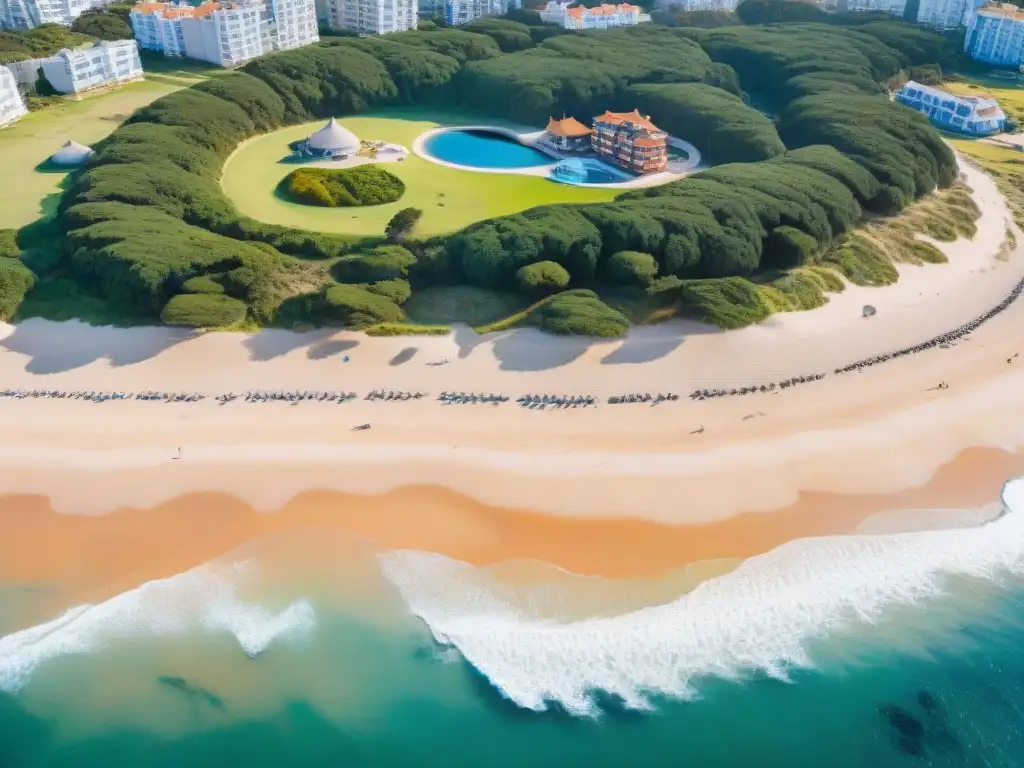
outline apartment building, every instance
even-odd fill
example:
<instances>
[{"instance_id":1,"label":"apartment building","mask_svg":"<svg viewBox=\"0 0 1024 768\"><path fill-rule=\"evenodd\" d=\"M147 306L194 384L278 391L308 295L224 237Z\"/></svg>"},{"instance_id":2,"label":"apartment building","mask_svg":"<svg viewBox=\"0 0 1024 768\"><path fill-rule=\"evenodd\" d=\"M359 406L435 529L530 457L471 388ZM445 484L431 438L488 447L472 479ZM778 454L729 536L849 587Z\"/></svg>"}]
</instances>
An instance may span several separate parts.
<instances>
[{"instance_id":1,"label":"apartment building","mask_svg":"<svg viewBox=\"0 0 1024 768\"><path fill-rule=\"evenodd\" d=\"M604 4L591 8L580 6L572 7L575 0L550 0L539 14L543 22L558 25L566 29L578 30L603 29L631 26L650 21L651 17L638 6L624 3L618 5Z\"/></svg>"},{"instance_id":2,"label":"apartment building","mask_svg":"<svg viewBox=\"0 0 1024 768\"><path fill-rule=\"evenodd\" d=\"M27 111L17 86L17 82L13 74L7 67L0 65L0 127L9 125L27 113Z\"/></svg>"},{"instance_id":3,"label":"apartment building","mask_svg":"<svg viewBox=\"0 0 1024 768\"><path fill-rule=\"evenodd\" d=\"M504 15L511 9L521 7L521 0L444 0L444 16L447 24L455 26L465 24L479 18Z\"/></svg>"},{"instance_id":4,"label":"apartment building","mask_svg":"<svg viewBox=\"0 0 1024 768\"><path fill-rule=\"evenodd\" d=\"M593 119L593 129L590 136L592 150L600 157L637 174L657 173L665 170L668 162L667 145L667 134L652 123L649 116L641 115L638 110L628 113L615 113L608 111Z\"/></svg>"},{"instance_id":5,"label":"apartment building","mask_svg":"<svg viewBox=\"0 0 1024 768\"><path fill-rule=\"evenodd\" d=\"M694 11L718 11L733 12L741 0L657 0L656 6L660 8L666 8L677 6L680 10L689 12Z\"/></svg>"},{"instance_id":6,"label":"apartment building","mask_svg":"<svg viewBox=\"0 0 1024 768\"><path fill-rule=\"evenodd\" d=\"M186 56L181 20L185 18L205 18L221 7L218 3L208 2L198 6L192 6L183 2L178 4L153 2L138 3L130 12L130 22L137 42L140 48L160 52L168 56L182 57Z\"/></svg>"},{"instance_id":7,"label":"apartment building","mask_svg":"<svg viewBox=\"0 0 1024 768\"><path fill-rule=\"evenodd\" d=\"M409 30L415 30L417 26L417 0L328 0L328 24L332 29L352 31L360 35L380 35Z\"/></svg>"},{"instance_id":8,"label":"apartment building","mask_svg":"<svg viewBox=\"0 0 1024 768\"><path fill-rule=\"evenodd\" d=\"M1020 67L1024 62L1024 11L1010 4L988 5L978 10L971 17L965 40L965 50L972 59L999 66Z\"/></svg>"},{"instance_id":9,"label":"apartment building","mask_svg":"<svg viewBox=\"0 0 1024 768\"><path fill-rule=\"evenodd\" d=\"M0 27L16 30L27 30L43 24L52 23L70 26L75 19L85 11L107 4L113 0L0 0Z\"/></svg>"},{"instance_id":10,"label":"apartment building","mask_svg":"<svg viewBox=\"0 0 1024 768\"><path fill-rule=\"evenodd\" d=\"M131 82L143 79L144 75L135 40L120 40L108 42L101 41L92 46L78 49L63 49L54 56L41 61L41 67L46 78L59 93L78 94L100 88L116 87Z\"/></svg>"},{"instance_id":11,"label":"apartment building","mask_svg":"<svg viewBox=\"0 0 1024 768\"><path fill-rule=\"evenodd\" d=\"M162 52L166 55L193 58L226 67L235 67L253 58L275 51L292 49L319 41L314 0L246 0L227 3L207 2L194 7L184 3L143 3L136 6L130 16L133 30L141 47Z\"/></svg>"},{"instance_id":12,"label":"apartment building","mask_svg":"<svg viewBox=\"0 0 1024 768\"><path fill-rule=\"evenodd\" d=\"M885 12L895 16L903 17L906 5L906 0L847 0L846 10L850 12Z\"/></svg>"}]
</instances>

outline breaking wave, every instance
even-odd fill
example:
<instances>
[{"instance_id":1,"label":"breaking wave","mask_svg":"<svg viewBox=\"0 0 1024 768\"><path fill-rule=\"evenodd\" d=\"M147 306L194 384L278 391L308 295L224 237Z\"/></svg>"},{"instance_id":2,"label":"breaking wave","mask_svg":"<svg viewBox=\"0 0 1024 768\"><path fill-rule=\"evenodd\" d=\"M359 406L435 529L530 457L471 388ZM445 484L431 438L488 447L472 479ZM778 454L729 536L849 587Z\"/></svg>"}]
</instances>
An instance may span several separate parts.
<instances>
[{"instance_id":1,"label":"breaking wave","mask_svg":"<svg viewBox=\"0 0 1024 768\"><path fill-rule=\"evenodd\" d=\"M35 669L45 661L62 655L89 654L105 642L118 638L177 635L198 630L228 632L234 636L245 653L255 657L277 639L297 637L308 633L316 622L313 608L306 599L297 600L275 614L259 605L242 601L238 595L239 588L256 574L254 563L237 563L224 568L203 566L172 577L152 581L100 603L75 606L51 621L0 637L0 690L13 693L24 686Z\"/></svg>"},{"instance_id":2,"label":"breaking wave","mask_svg":"<svg viewBox=\"0 0 1024 768\"><path fill-rule=\"evenodd\" d=\"M528 616L506 595L473 578L474 567L436 554L405 550L380 555L384 574L397 588L411 611L426 623L437 641L455 648L500 691L519 706L540 711L553 701L578 716L598 713L590 692L600 691L618 698L629 708L650 709L649 694L685 699L695 696L695 680L710 675L734 679L754 670L785 679L787 669L812 666L806 649L810 641L856 621L871 621L886 604L906 604L942 593L944 576L961 575L987 578L1024 566L1024 477L1004 485L1003 501L1007 514L981 527L889 535L850 536L797 540L744 562L731 573L706 581L672 602L610 617L560 623Z\"/></svg>"}]
</instances>

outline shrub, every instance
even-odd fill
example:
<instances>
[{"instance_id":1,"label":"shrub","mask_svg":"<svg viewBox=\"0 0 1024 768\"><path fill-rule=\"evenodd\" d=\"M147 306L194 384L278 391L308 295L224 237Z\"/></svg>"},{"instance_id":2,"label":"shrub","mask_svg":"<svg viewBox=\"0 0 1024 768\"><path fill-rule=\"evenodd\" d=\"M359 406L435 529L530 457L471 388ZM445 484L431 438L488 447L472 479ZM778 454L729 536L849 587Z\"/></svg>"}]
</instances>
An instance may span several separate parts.
<instances>
[{"instance_id":1,"label":"shrub","mask_svg":"<svg viewBox=\"0 0 1024 768\"><path fill-rule=\"evenodd\" d=\"M17 259L13 258L0 258L0 321L8 321L14 316L28 291L34 287L36 280L34 273Z\"/></svg>"},{"instance_id":2,"label":"shrub","mask_svg":"<svg viewBox=\"0 0 1024 768\"><path fill-rule=\"evenodd\" d=\"M246 315L246 304L229 296L205 294L179 294L170 299L161 313L161 321L168 325L198 328L216 328L234 325L242 321Z\"/></svg>"},{"instance_id":3,"label":"shrub","mask_svg":"<svg viewBox=\"0 0 1024 768\"><path fill-rule=\"evenodd\" d=\"M187 280L182 284L181 289L183 293L190 294L202 294L217 295L225 293L225 289L223 285L215 280L208 276L198 276Z\"/></svg>"},{"instance_id":4,"label":"shrub","mask_svg":"<svg viewBox=\"0 0 1024 768\"><path fill-rule=\"evenodd\" d=\"M408 280L398 279L391 279L373 283L367 287L369 291L388 298L398 305L402 305L408 300L411 295L411 288Z\"/></svg>"},{"instance_id":5,"label":"shrub","mask_svg":"<svg viewBox=\"0 0 1024 768\"><path fill-rule=\"evenodd\" d=\"M624 335L629 329L630 324L626 316L603 303L593 291L585 290L574 290L561 293L553 297L534 311L532 320L540 329L557 334L571 334L604 337L616 337Z\"/></svg>"},{"instance_id":6,"label":"shrub","mask_svg":"<svg viewBox=\"0 0 1024 768\"><path fill-rule=\"evenodd\" d=\"M423 215L423 210L413 207L408 207L400 210L390 219L385 228L385 235L389 240L396 241L403 239L409 234Z\"/></svg>"},{"instance_id":7,"label":"shrub","mask_svg":"<svg viewBox=\"0 0 1024 768\"><path fill-rule=\"evenodd\" d=\"M365 328L383 322L398 322L405 318L404 312L391 299L355 285L339 285L329 286L324 292L321 312L324 320L330 324L339 324L352 328Z\"/></svg>"},{"instance_id":8,"label":"shrub","mask_svg":"<svg viewBox=\"0 0 1024 768\"><path fill-rule=\"evenodd\" d=\"M781 226L773 230L767 239L763 258L761 263L762 267L786 269L805 265L811 263L818 250L818 244L815 239L798 229L788 226Z\"/></svg>"},{"instance_id":9,"label":"shrub","mask_svg":"<svg viewBox=\"0 0 1024 768\"><path fill-rule=\"evenodd\" d=\"M542 261L525 266L519 269L516 274L516 281L521 291L528 294L541 295L546 295L563 290L568 286L570 279L569 273L558 263L551 261Z\"/></svg>"},{"instance_id":10,"label":"shrub","mask_svg":"<svg viewBox=\"0 0 1024 768\"><path fill-rule=\"evenodd\" d=\"M281 181L282 187L289 196L302 203L326 207L369 206L393 202L399 199L405 191L405 184L401 179L380 167L372 164L343 169L303 168L292 172Z\"/></svg>"},{"instance_id":11,"label":"shrub","mask_svg":"<svg viewBox=\"0 0 1024 768\"><path fill-rule=\"evenodd\" d=\"M655 258L650 254L633 251L618 251L610 257L607 264L608 277L613 283L621 285L629 285L648 286L657 274L658 264Z\"/></svg>"},{"instance_id":12,"label":"shrub","mask_svg":"<svg viewBox=\"0 0 1024 768\"><path fill-rule=\"evenodd\" d=\"M388 245L344 256L334 266L334 275L340 282L351 283L370 283L393 279L405 279L408 275L409 268L415 261L415 256L402 246Z\"/></svg>"},{"instance_id":13,"label":"shrub","mask_svg":"<svg viewBox=\"0 0 1024 768\"><path fill-rule=\"evenodd\" d=\"M106 10L90 10L83 13L75 19L71 25L72 32L88 35L105 41L128 40L133 38L133 32L129 23L122 17Z\"/></svg>"},{"instance_id":14,"label":"shrub","mask_svg":"<svg viewBox=\"0 0 1024 768\"><path fill-rule=\"evenodd\" d=\"M722 279L684 281L680 291L680 297L683 303L684 311L698 319L726 329L734 329L762 321L769 316L770 310L756 286L748 280L736 276Z\"/></svg>"}]
</instances>

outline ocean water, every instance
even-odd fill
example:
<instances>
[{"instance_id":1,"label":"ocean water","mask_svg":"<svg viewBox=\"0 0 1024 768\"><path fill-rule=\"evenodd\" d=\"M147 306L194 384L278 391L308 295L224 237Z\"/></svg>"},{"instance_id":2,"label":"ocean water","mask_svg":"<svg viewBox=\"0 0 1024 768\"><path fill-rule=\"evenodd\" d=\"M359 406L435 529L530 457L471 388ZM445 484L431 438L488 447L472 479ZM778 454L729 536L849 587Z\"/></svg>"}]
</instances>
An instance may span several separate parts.
<instances>
[{"instance_id":1,"label":"ocean water","mask_svg":"<svg viewBox=\"0 0 1024 768\"><path fill-rule=\"evenodd\" d=\"M75 604L65 585L5 585L0 591L0 767L30 766L674 766L885 767L1024 766L1024 479L1003 489L1007 514L991 524L971 529L885 536L824 538L794 542L757 558L671 574L658 581L615 581L568 575L542 563L504 563L482 569L425 552L376 550L365 542L334 542L300 532L249 545L188 573L138 586L94 604Z\"/></svg>"}]
</instances>

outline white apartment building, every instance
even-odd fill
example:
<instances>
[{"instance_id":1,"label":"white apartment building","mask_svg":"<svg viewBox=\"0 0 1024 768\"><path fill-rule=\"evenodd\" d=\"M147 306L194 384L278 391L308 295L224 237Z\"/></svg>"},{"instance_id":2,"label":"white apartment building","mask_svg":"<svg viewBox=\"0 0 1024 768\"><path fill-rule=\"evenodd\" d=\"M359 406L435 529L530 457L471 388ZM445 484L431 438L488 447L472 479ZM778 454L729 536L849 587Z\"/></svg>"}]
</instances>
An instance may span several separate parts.
<instances>
[{"instance_id":1,"label":"white apartment building","mask_svg":"<svg viewBox=\"0 0 1024 768\"><path fill-rule=\"evenodd\" d=\"M858 12L879 11L902 17L905 11L906 0L847 0L847 5L846 10L853 12Z\"/></svg>"},{"instance_id":2,"label":"white apartment building","mask_svg":"<svg viewBox=\"0 0 1024 768\"><path fill-rule=\"evenodd\" d=\"M13 74L7 67L0 65L0 127L9 125L27 113L27 111L18 89L16 80Z\"/></svg>"},{"instance_id":3,"label":"white apartment building","mask_svg":"<svg viewBox=\"0 0 1024 768\"><path fill-rule=\"evenodd\" d=\"M689 12L694 11L718 11L733 12L741 0L658 0L656 4L658 8L667 8L673 6L678 6L681 10Z\"/></svg>"},{"instance_id":4,"label":"white apartment building","mask_svg":"<svg viewBox=\"0 0 1024 768\"><path fill-rule=\"evenodd\" d=\"M977 8L984 4L987 0L920 0L917 23L921 25L941 30L952 30L969 24Z\"/></svg>"},{"instance_id":5,"label":"white apartment building","mask_svg":"<svg viewBox=\"0 0 1024 768\"><path fill-rule=\"evenodd\" d=\"M504 15L512 8L521 8L521 0L444 0L444 17L447 24L455 26L465 24L479 18Z\"/></svg>"},{"instance_id":6,"label":"white apartment building","mask_svg":"<svg viewBox=\"0 0 1024 768\"><path fill-rule=\"evenodd\" d=\"M353 31L360 35L379 35L417 29L417 0L328 0L328 24L332 29Z\"/></svg>"},{"instance_id":7,"label":"white apartment building","mask_svg":"<svg viewBox=\"0 0 1024 768\"><path fill-rule=\"evenodd\" d=\"M41 66L45 77L58 92L76 94L99 88L120 86L130 82L143 79L143 72L135 40L121 40L109 42L98 42L90 47L72 50L64 48L54 56L43 60Z\"/></svg>"},{"instance_id":8,"label":"white apartment building","mask_svg":"<svg viewBox=\"0 0 1024 768\"><path fill-rule=\"evenodd\" d=\"M0 0L0 28L7 28L17 30L27 30L46 23L53 23L70 26L75 19L85 11L107 4L113 0Z\"/></svg>"},{"instance_id":9,"label":"white apartment building","mask_svg":"<svg viewBox=\"0 0 1024 768\"><path fill-rule=\"evenodd\" d=\"M210 2L194 7L187 4L145 3L135 6L130 17L134 33L141 47L162 52L170 56L182 56L205 61L226 67L234 67L259 56L275 51L292 49L317 42L319 38L314 0L245 0L241 2L222 3Z\"/></svg>"},{"instance_id":10,"label":"white apartment building","mask_svg":"<svg viewBox=\"0 0 1024 768\"><path fill-rule=\"evenodd\" d=\"M965 50L973 59L997 66L1019 67L1024 64L1024 11L1010 4L984 6L971 16L965 40Z\"/></svg>"},{"instance_id":11,"label":"white apartment building","mask_svg":"<svg viewBox=\"0 0 1024 768\"><path fill-rule=\"evenodd\" d=\"M130 22L139 48L161 52L165 55L181 57L185 56L185 46L181 23L182 18L204 17L221 7L215 3L205 3L199 6L191 6L184 2L180 4L154 2L136 4L130 14Z\"/></svg>"},{"instance_id":12,"label":"white apartment building","mask_svg":"<svg viewBox=\"0 0 1024 768\"><path fill-rule=\"evenodd\" d=\"M580 30L597 29L606 29L618 27L631 26L651 21L650 15L643 12L640 7L624 3L618 5L604 4L591 8L586 8L582 6L572 7L574 0L550 0L539 14L543 22L556 24L566 29Z\"/></svg>"}]
</instances>

